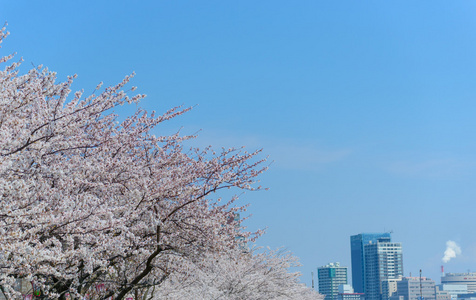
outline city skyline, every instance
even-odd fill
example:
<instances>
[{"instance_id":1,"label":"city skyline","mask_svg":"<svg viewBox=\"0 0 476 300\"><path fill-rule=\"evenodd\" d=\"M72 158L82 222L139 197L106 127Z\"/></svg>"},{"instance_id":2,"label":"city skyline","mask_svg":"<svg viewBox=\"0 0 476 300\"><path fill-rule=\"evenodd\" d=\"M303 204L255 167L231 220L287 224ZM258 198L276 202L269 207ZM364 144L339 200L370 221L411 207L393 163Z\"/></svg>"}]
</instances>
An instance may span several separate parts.
<instances>
[{"instance_id":1,"label":"city skyline","mask_svg":"<svg viewBox=\"0 0 476 300\"><path fill-rule=\"evenodd\" d=\"M349 282L355 291L357 293L364 293L364 288L365 264L366 266L364 252L365 245L374 244L373 247L380 240L391 244L392 238L391 236L392 232L370 233L361 233L350 236L350 255L349 255L351 262L348 266L342 263L342 267L349 268L348 276ZM458 244L453 241L447 241L447 247L441 260L440 273L437 278L441 279L447 274L469 274L473 275L476 281L476 271L474 272L469 269L458 270L454 270L450 272L445 272L444 265L454 258L461 254L461 250ZM404 273L402 269L401 276L412 277L412 272ZM334 260L340 265L340 261L347 260L342 258ZM402 247L401 243L392 243L393 244L398 244L400 251L402 251ZM332 263L328 263L325 267ZM414 276L417 273L413 273ZM355 276L359 274L361 276Z\"/></svg>"},{"instance_id":2,"label":"city skyline","mask_svg":"<svg viewBox=\"0 0 476 300\"><path fill-rule=\"evenodd\" d=\"M352 270L348 272L348 267L337 262L327 264L317 268L318 280L318 291L325 296L326 300L346 299L359 300L362 296L367 300L417 300L421 298L432 300L454 300L461 296L473 298L476 291L476 273L449 273L445 273L442 265L441 270L440 284L436 284L437 280L422 275L422 270L415 276L404 276L403 252L401 243L392 241L391 232L383 233L362 233L350 236ZM446 250L442 262L448 262L462 253L459 247L454 241L448 241ZM349 280L348 274L352 274L352 285L348 284Z\"/></svg>"}]
</instances>

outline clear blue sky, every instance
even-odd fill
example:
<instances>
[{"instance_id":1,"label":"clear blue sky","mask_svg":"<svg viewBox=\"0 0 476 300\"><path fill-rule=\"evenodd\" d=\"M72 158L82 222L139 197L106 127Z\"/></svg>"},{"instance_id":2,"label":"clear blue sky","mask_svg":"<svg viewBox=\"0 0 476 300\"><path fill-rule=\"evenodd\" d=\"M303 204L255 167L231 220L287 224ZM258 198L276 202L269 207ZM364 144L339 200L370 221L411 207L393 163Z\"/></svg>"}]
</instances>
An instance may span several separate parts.
<instances>
[{"instance_id":1,"label":"clear blue sky","mask_svg":"<svg viewBox=\"0 0 476 300\"><path fill-rule=\"evenodd\" d=\"M17 51L27 67L42 64L57 72L61 80L74 73L79 75L74 88L92 90L100 80L111 86L133 71L138 73L132 83L148 96L142 107L160 112L177 105L196 106L192 112L168 124L162 131L183 128L184 133L201 132L196 145L245 146L250 150L260 148L274 161L269 172L262 177L262 184L270 188L269 192L245 193L241 201L253 203L248 211L254 215L247 224L252 229L268 227L268 232L257 244L273 247L284 246L302 259L303 282L310 284L310 272L319 266L336 261L350 267L349 237L353 234L393 230L393 240L403 244L405 276L423 269L423 274L439 281L439 269L447 239L461 244L463 254L445 265L446 270L454 272L476 271L476 236L475 231L476 185L476 1L421 0L377 1L179 1L64 1L1 1L0 20L8 22L11 35L3 44L2 55Z\"/></svg>"}]
</instances>

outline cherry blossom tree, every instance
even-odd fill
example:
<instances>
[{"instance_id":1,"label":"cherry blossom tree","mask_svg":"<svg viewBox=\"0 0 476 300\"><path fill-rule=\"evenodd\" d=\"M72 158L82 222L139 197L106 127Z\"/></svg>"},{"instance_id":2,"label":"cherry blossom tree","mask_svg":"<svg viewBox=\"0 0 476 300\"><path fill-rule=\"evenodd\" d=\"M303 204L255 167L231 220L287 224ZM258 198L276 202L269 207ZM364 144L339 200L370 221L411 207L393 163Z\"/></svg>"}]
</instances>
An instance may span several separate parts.
<instances>
[{"instance_id":1,"label":"cherry blossom tree","mask_svg":"<svg viewBox=\"0 0 476 300\"><path fill-rule=\"evenodd\" d=\"M187 261L186 265L187 271L174 273L159 287L148 291L150 295L143 298L162 299L205 300L215 299L238 300L244 299L251 300L265 299L270 300L283 300L287 299L300 300L323 300L323 296L299 282L300 273L290 272L288 268L298 266L297 258L288 253L282 253L278 250L261 252L251 251L251 252L235 249L219 254L207 253L203 260L195 262Z\"/></svg>"},{"instance_id":2,"label":"cherry blossom tree","mask_svg":"<svg viewBox=\"0 0 476 300\"><path fill-rule=\"evenodd\" d=\"M0 289L8 299L20 296L14 289L15 282L20 279L32 282L43 295L49 298L81 297L122 299L146 288L159 287L173 274L183 273L185 260L197 259L207 253L218 253L235 248L238 244L235 238L238 234L248 241L254 235L248 232L238 232L239 221L231 221L234 213L244 208L235 202L236 196L226 201L216 197L216 193L222 189L259 190L255 179L267 168L257 156L259 151L248 153L241 149L226 149L216 152L211 149L185 149L183 142L195 136L167 135L155 135L159 124L183 114L190 109L174 108L159 116L139 109L120 123L114 112L115 107L139 102L145 95L128 96L135 88L126 89L132 76L128 76L117 85L103 88L99 84L93 94L85 96L82 91L72 93L71 88L74 76L70 77L64 82L57 82L56 74L40 66L21 74L19 70L21 62L12 62L12 55L0 59L3 66L0 77ZM7 36L4 27L0 33L0 42Z\"/></svg>"}]
</instances>

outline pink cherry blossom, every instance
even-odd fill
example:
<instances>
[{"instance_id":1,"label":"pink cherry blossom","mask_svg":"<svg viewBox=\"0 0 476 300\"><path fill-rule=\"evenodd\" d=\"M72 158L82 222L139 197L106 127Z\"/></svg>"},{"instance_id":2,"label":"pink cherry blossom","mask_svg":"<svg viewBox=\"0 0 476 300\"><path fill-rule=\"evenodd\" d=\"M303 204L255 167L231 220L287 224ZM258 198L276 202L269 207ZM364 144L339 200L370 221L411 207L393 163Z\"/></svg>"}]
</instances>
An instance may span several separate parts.
<instances>
[{"instance_id":1,"label":"pink cherry blossom","mask_svg":"<svg viewBox=\"0 0 476 300\"><path fill-rule=\"evenodd\" d=\"M188 112L189 108L174 107L158 117L139 108L121 123L112 110L120 105L140 102L145 96L140 94L128 96L124 90L134 75L127 76L118 85L102 88L100 83L92 95L70 91L74 76L69 76L65 82L57 81L56 74L43 67L36 67L21 75L18 68L21 62L8 63L14 56L6 56L0 60L4 66L0 73L0 285L6 297L21 297L14 287L17 280L31 282L50 298L77 299L88 295L89 299L123 299L144 288L158 287L172 275L183 271L184 262L239 247L237 235L248 241L257 235L239 229L239 222L229 222L234 213L244 208L236 202L236 197L218 202L216 193L222 189L257 190L256 179L266 168L264 159L256 158L260 151L248 153L241 149L227 149L215 153L212 149L184 148L183 142L196 136L166 135L156 137L157 125ZM0 33L0 42L7 34L4 28Z\"/></svg>"}]
</instances>

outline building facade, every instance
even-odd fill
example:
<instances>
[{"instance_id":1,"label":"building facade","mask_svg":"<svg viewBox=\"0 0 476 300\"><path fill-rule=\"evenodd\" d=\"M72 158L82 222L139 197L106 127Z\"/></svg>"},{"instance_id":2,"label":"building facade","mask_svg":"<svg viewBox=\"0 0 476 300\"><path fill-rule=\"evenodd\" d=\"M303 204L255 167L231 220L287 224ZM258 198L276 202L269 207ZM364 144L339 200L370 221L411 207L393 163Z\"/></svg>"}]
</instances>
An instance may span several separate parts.
<instances>
[{"instance_id":1,"label":"building facade","mask_svg":"<svg viewBox=\"0 0 476 300\"><path fill-rule=\"evenodd\" d=\"M350 237L351 249L351 256L352 278L352 285L356 293L364 293L365 289L365 257L364 246L371 242L375 244L380 237L380 239L385 238L390 243L391 239L390 233L362 233Z\"/></svg>"},{"instance_id":2,"label":"building facade","mask_svg":"<svg viewBox=\"0 0 476 300\"><path fill-rule=\"evenodd\" d=\"M401 277L398 278L388 279L382 281L381 284L381 294L382 294L381 298L384 299L388 299L397 292L397 283L403 278Z\"/></svg>"},{"instance_id":3,"label":"building facade","mask_svg":"<svg viewBox=\"0 0 476 300\"><path fill-rule=\"evenodd\" d=\"M467 285L467 292L470 293L476 293L476 273L446 273L445 275L441 277L441 284L456 285Z\"/></svg>"},{"instance_id":4,"label":"building facade","mask_svg":"<svg viewBox=\"0 0 476 300\"><path fill-rule=\"evenodd\" d=\"M325 296L325 300L338 300L338 289L339 285L347 285L347 267L341 267L337 261L336 263L331 263L325 266L318 268L318 281L319 293Z\"/></svg>"},{"instance_id":5,"label":"building facade","mask_svg":"<svg viewBox=\"0 0 476 300\"><path fill-rule=\"evenodd\" d=\"M402 280L397 282L397 290L391 298L390 296L390 300L436 300L436 295L435 282L429 278L421 277L403 277Z\"/></svg>"},{"instance_id":6,"label":"building facade","mask_svg":"<svg viewBox=\"0 0 476 300\"><path fill-rule=\"evenodd\" d=\"M468 286L465 284L439 284L441 285L437 285L437 291L447 292L451 297L451 299L456 300L460 294L468 294Z\"/></svg>"},{"instance_id":7,"label":"building facade","mask_svg":"<svg viewBox=\"0 0 476 300\"><path fill-rule=\"evenodd\" d=\"M448 292L444 291L438 290L438 288L436 288L436 300L452 300L452 298L450 294Z\"/></svg>"},{"instance_id":8,"label":"building facade","mask_svg":"<svg viewBox=\"0 0 476 300\"><path fill-rule=\"evenodd\" d=\"M458 295L458 300L476 300L476 293L471 293L467 294L462 294Z\"/></svg>"},{"instance_id":9,"label":"building facade","mask_svg":"<svg viewBox=\"0 0 476 300\"><path fill-rule=\"evenodd\" d=\"M364 246L365 262L365 272L364 276L365 282L365 289L364 291L366 300L388 300L388 291L386 295L384 292L382 282L394 279L400 279L403 275L403 256L401 243L394 243L390 242L385 238L379 238L376 243L371 242Z\"/></svg>"},{"instance_id":10,"label":"building facade","mask_svg":"<svg viewBox=\"0 0 476 300\"><path fill-rule=\"evenodd\" d=\"M338 300L365 300L364 294L362 293L355 293L354 290L351 285L339 285L338 290Z\"/></svg>"}]
</instances>

